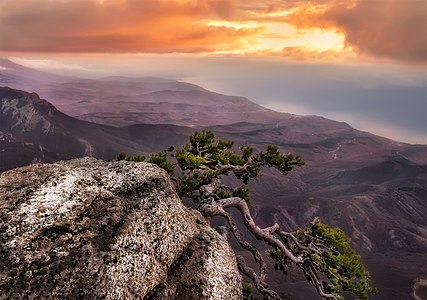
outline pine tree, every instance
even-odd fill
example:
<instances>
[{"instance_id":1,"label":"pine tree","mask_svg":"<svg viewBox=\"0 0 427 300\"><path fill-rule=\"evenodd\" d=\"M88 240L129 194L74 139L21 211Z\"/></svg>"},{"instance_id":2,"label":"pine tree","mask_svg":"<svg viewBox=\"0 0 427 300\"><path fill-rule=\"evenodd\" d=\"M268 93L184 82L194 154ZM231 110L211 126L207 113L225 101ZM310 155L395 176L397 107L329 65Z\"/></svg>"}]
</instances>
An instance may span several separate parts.
<instances>
[{"instance_id":1,"label":"pine tree","mask_svg":"<svg viewBox=\"0 0 427 300\"><path fill-rule=\"evenodd\" d=\"M277 293L269 288L265 281L267 265L264 258L256 247L246 240L228 210L234 208L239 210L245 227L258 239L270 245L269 255L275 261L275 268L286 273L292 265L296 265L304 274L308 282L311 283L321 297L327 299L343 299L342 292L347 290L362 299L367 299L368 295L375 292L370 283L369 274L360 261L360 257L350 245L350 240L341 229L322 224L319 218L314 219L311 226L294 232L286 232L276 223L266 228L260 228L253 219L250 210L250 192L246 184L262 175L261 171L263 167L275 168L285 176L296 167L304 166L304 161L298 156L291 153L282 153L277 146L268 146L265 152L255 153L254 148L247 146L236 149L233 142L216 139L211 131L196 132L189 138L189 142L177 150L172 147L162 153L152 153L147 161L156 164L167 171L174 179L179 197L191 198L197 204L197 208L205 218L220 217L225 219L232 233L240 245L251 253L259 267L256 271L246 263L242 256L236 256L239 270L254 282L256 288L266 299L281 299ZM223 184L223 178L232 174L242 183L237 186ZM120 153L118 158L133 161L145 161L145 156L130 156Z\"/></svg>"}]
</instances>

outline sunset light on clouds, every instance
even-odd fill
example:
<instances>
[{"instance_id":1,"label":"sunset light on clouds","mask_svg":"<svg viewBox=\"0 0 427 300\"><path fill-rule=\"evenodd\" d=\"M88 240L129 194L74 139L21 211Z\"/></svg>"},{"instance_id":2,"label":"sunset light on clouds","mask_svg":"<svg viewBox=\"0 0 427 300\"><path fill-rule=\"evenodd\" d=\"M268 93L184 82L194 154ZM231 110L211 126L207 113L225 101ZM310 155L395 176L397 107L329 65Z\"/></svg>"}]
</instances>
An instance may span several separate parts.
<instances>
[{"instance_id":1,"label":"sunset light on clouds","mask_svg":"<svg viewBox=\"0 0 427 300\"><path fill-rule=\"evenodd\" d=\"M56 52L79 53L188 53L278 56L300 59L354 59L358 54L404 61L427 61L427 39L421 31L427 27L427 20L423 17L427 8L427 2L416 0L409 1L391 0L381 2L365 0L354 1L332 0L298 1L210 0L72 0L3 0L0 4L0 52Z\"/></svg>"}]
</instances>

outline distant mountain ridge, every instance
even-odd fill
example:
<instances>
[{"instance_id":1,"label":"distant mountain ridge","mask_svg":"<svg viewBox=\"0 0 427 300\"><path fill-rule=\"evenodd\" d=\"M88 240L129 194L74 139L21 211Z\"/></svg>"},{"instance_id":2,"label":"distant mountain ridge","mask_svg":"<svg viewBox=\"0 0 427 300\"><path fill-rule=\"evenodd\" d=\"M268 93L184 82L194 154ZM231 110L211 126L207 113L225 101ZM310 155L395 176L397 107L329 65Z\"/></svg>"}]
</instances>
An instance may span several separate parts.
<instances>
[{"instance_id":1,"label":"distant mountain ridge","mask_svg":"<svg viewBox=\"0 0 427 300\"><path fill-rule=\"evenodd\" d=\"M310 222L314 216L320 216L326 223L342 227L351 237L359 251L363 252L375 284L382 292L371 299L406 299L410 297L412 281L416 278L427 278L427 271L421 262L427 260L427 146L401 143L353 129L348 124L314 116L300 116L279 113L262 108L241 97L226 96L203 90L193 90L193 86L172 82L184 91L154 91L143 93L148 101L135 104L136 98L140 99L139 89L149 90L152 82L139 87L140 81L132 82L118 78L92 81L88 80L63 78L57 81L48 79L40 89L58 91L58 86L68 100L62 101L60 93L56 94L55 102L74 104L79 108L102 104L101 98L105 100L109 90L118 91L125 89L134 92L135 99L129 101L137 110L140 104L143 110L126 112L122 111L92 115L93 120L106 120L123 125L141 120L163 122L167 120L176 125L156 124L136 124L120 128L91 123L68 116L35 94L0 87L0 171L37 161L52 161L89 155L112 160L118 152L125 151L130 154L163 150L170 146L183 144L195 129L212 129L219 137L236 141L237 145L253 145L260 151L270 144L277 144L282 150L296 152L305 159L307 165L285 177L269 171L263 179L252 183L253 199L252 209L258 223L262 226L270 226L273 221L295 229ZM284 293L299 293L306 299L318 299L294 282L288 284L277 281L275 273L269 275ZM190 110L200 103L191 102L204 94L206 114L199 121L211 126L198 126L194 121L198 115ZM0 81L8 76L18 82L22 78L0 69ZM228 108L241 108L229 114L219 109L222 100ZM227 122L211 124L222 115ZM193 98L182 96L187 93L199 95ZM99 88L106 89L96 97ZM118 103L114 93L111 102ZM183 123L194 127L176 126ZM124 95L121 104L127 106Z\"/></svg>"},{"instance_id":2,"label":"distant mountain ridge","mask_svg":"<svg viewBox=\"0 0 427 300\"><path fill-rule=\"evenodd\" d=\"M92 123L76 119L62 113L46 100L40 99L36 93L31 93L0 86L0 171L37 162L51 162L56 160L87 156L92 156L105 159L113 159L121 150L130 153L135 153L159 151L173 143L179 143L187 137L190 129L177 127L171 130L172 125L151 125L148 131L146 125L137 125L138 132L134 131L135 126L128 128L117 128ZM174 136L170 139L166 138L172 131ZM157 131L156 135L150 134Z\"/></svg>"},{"instance_id":3,"label":"distant mountain ridge","mask_svg":"<svg viewBox=\"0 0 427 300\"><path fill-rule=\"evenodd\" d=\"M114 126L124 126L138 124L171 124L189 126L205 126L250 121L256 123L270 122L284 118L285 114L275 112L252 102L244 97L236 96L229 96L209 91L199 86L189 83L152 77L134 78L115 76L106 77L99 79L82 79L57 75L49 76L49 73L34 70L20 66L8 60L0 60L0 66L5 66L6 70L0 70L0 84L14 88L37 92L42 98L49 99L60 111L83 120Z\"/></svg>"}]
</instances>

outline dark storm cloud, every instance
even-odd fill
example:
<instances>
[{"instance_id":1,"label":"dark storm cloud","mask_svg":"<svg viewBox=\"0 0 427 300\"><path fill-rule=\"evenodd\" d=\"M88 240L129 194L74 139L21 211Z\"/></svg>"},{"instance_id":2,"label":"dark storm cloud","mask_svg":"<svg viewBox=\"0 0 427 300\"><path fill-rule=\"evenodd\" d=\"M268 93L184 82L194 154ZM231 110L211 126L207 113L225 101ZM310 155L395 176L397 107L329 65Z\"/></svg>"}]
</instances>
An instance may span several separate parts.
<instances>
[{"instance_id":1,"label":"dark storm cloud","mask_svg":"<svg viewBox=\"0 0 427 300\"><path fill-rule=\"evenodd\" d=\"M377 56L383 56L402 60L415 61L427 61L427 36L426 32L427 24L427 1L421 0L409 0L405 1L399 0L377 1L365 0L359 2L354 8L346 10L331 10L326 16L333 19L340 28L345 32L347 43L358 48L361 52L365 52Z\"/></svg>"}]
</instances>

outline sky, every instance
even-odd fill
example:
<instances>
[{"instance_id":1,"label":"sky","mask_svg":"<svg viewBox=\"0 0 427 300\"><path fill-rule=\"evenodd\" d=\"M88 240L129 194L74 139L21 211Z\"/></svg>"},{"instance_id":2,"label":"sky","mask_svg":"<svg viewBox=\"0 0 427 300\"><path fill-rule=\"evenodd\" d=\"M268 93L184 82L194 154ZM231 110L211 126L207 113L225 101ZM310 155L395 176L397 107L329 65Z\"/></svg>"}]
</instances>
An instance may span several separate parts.
<instances>
[{"instance_id":1,"label":"sky","mask_svg":"<svg viewBox=\"0 0 427 300\"><path fill-rule=\"evenodd\" d=\"M417 0L183 0L0 0L0 56L10 58L16 62L35 68L90 77L110 75L145 76L158 76L189 81L218 92L245 96L258 103L277 110L300 114L315 114L350 123L352 126L401 141L427 144L427 46L427 0Z\"/></svg>"}]
</instances>

